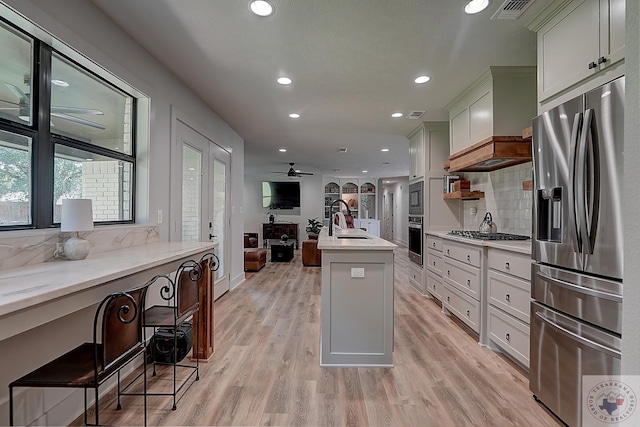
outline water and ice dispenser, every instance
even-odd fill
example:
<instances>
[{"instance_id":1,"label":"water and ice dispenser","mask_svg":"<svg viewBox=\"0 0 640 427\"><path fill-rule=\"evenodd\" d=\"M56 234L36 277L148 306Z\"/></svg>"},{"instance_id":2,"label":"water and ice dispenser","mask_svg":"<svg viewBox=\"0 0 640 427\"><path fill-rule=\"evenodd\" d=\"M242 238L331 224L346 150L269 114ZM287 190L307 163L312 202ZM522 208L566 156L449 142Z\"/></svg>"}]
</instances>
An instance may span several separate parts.
<instances>
[{"instance_id":1,"label":"water and ice dispenser","mask_svg":"<svg viewBox=\"0 0 640 427\"><path fill-rule=\"evenodd\" d=\"M537 237L538 241L561 242L563 225L562 222L562 200L563 194L562 187L554 187L556 188L540 189L537 190Z\"/></svg>"}]
</instances>

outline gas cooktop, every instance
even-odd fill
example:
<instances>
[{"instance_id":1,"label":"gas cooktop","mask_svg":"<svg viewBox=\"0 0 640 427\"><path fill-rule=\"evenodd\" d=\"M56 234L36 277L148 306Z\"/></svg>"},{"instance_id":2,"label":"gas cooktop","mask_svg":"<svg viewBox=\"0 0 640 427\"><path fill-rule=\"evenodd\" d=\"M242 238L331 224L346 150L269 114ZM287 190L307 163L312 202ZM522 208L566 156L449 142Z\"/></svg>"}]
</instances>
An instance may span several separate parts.
<instances>
[{"instance_id":1,"label":"gas cooktop","mask_svg":"<svg viewBox=\"0 0 640 427\"><path fill-rule=\"evenodd\" d=\"M531 238L528 236L521 235L502 233L495 233L491 234L481 233L477 231L458 230L454 230L449 232L448 234L453 236L469 238L483 240L528 240Z\"/></svg>"}]
</instances>

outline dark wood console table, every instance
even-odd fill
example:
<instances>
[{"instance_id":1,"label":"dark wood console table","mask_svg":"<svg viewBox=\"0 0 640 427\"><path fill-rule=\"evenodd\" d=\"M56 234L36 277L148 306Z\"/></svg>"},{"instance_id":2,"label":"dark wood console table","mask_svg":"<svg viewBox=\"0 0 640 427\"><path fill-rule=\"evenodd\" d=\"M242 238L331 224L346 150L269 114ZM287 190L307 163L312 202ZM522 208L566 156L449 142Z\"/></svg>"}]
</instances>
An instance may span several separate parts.
<instances>
[{"instance_id":1,"label":"dark wood console table","mask_svg":"<svg viewBox=\"0 0 640 427\"><path fill-rule=\"evenodd\" d=\"M295 246L297 250L299 247L299 234L298 230L300 225L296 223L276 223L263 223L263 247L267 248L268 244L268 240L273 239L280 240L282 235L285 234L289 237L290 240L295 240Z\"/></svg>"}]
</instances>

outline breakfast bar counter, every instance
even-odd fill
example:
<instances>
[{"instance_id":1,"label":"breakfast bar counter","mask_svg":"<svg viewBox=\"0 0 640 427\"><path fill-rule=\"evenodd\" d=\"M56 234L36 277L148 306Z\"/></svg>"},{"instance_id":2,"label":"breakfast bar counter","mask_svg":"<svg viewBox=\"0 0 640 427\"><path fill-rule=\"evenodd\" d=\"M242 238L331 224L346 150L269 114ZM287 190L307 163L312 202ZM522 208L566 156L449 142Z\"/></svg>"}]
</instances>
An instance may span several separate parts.
<instances>
[{"instance_id":1,"label":"breakfast bar counter","mask_svg":"<svg viewBox=\"0 0 640 427\"><path fill-rule=\"evenodd\" d=\"M180 264L189 259L198 259L204 254L213 250L218 244L206 242L158 242L88 255L86 259L73 261L59 260L10 269L0 270L0 341L97 303L110 292L130 289L141 285L157 274L174 272Z\"/></svg>"},{"instance_id":2,"label":"breakfast bar counter","mask_svg":"<svg viewBox=\"0 0 640 427\"><path fill-rule=\"evenodd\" d=\"M336 229L333 236L329 236L326 226L319 235L318 248L322 250L321 330L320 355L320 366L352 366L393 367L393 320L394 250L397 245L358 229Z\"/></svg>"}]
</instances>

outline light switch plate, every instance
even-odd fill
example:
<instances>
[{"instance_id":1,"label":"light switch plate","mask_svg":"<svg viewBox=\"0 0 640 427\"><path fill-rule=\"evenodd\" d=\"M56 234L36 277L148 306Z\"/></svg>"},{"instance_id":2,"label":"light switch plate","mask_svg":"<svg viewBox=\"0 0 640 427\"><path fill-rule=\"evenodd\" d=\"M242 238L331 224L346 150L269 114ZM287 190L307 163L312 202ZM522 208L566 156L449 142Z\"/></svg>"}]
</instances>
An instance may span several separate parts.
<instances>
[{"instance_id":1,"label":"light switch plate","mask_svg":"<svg viewBox=\"0 0 640 427\"><path fill-rule=\"evenodd\" d=\"M363 278L365 277L365 273L364 268L351 268L351 277L354 278Z\"/></svg>"}]
</instances>

